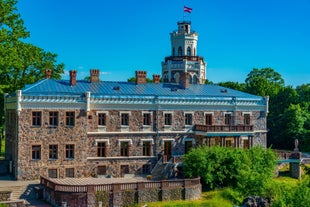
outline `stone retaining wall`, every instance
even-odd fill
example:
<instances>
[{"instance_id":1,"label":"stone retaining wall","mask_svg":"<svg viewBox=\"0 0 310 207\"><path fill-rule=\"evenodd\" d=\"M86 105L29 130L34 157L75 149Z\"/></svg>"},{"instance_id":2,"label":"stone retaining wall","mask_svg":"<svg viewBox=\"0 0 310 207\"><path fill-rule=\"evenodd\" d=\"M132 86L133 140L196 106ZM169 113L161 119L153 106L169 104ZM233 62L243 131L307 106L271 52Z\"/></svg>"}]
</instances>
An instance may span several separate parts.
<instances>
[{"instance_id":1,"label":"stone retaining wall","mask_svg":"<svg viewBox=\"0 0 310 207\"><path fill-rule=\"evenodd\" d=\"M147 181L142 181L134 183L118 183L102 185L91 185L75 186L74 192L69 192L67 186L63 185L59 185L50 180L44 178L40 180L44 186L44 199L54 205L61 206L63 202L66 202L68 206L75 206L78 204L83 206L92 207L98 206L100 201L105 206L116 206L133 205L139 203L144 203L160 201L179 200L195 200L201 198L201 186L199 178L192 179L178 180ZM84 191L82 192L76 192L78 191Z\"/></svg>"}]
</instances>

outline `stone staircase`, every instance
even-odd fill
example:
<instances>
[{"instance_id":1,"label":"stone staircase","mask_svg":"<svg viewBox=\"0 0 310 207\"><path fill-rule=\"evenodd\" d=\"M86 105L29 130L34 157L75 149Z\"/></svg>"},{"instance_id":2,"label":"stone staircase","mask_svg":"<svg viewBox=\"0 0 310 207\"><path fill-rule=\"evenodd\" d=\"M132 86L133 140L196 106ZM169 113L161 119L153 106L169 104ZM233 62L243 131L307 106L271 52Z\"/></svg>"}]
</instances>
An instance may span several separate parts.
<instances>
[{"instance_id":1,"label":"stone staircase","mask_svg":"<svg viewBox=\"0 0 310 207\"><path fill-rule=\"evenodd\" d=\"M171 178L173 177L173 173L174 163L170 162L172 161L167 162L163 162L162 159L160 159L155 166L151 172L152 176L152 180L159 180Z\"/></svg>"},{"instance_id":2,"label":"stone staircase","mask_svg":"<svg viewBox=\"0 0 310 207\"><path fill-rule=\"evenodd\" d=\"M36 192L35 187L39 187L40 185L38 180L32 181L25 181L5 180L0 180L0 192L3 191L10 191L11 193L11 195L10 200L13 201L21 200L25 200L25 203L27 203L27 200L32 200L37 198L38 196Z\"/></svg>"}]
</instances>

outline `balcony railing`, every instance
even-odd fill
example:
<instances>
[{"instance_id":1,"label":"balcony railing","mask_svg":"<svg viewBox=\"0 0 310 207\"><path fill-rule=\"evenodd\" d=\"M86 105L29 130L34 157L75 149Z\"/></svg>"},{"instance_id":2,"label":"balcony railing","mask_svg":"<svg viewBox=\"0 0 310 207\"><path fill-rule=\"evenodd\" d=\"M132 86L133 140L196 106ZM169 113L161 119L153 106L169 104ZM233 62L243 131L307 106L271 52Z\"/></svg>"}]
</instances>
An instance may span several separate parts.
<instances>
[{"instance_id":1,"label":"balcony railing","mask_svg":"<svg viewBox=\"0 0 310 207\"><path fill-rule=\"evenodd\" d=\"M237 125L233 126L229 125L195 125L194 127L194 131L211 132L246 132L253 131L253 125Z\"/></svg>"},{"instance_id":2,"label":"balcony railing","mask_svg":"<svg viewBox=\"0 0 310 207\"><path fill-rule=\"evenodd\" d=\"M185 59L189 61L198 61L202 60L202 61L204 60L203 57L199 56L168 56L170 57L165 57L165 62L169 61L167 60L176 61L183 61Z\"/></svg>"}]
</instances>

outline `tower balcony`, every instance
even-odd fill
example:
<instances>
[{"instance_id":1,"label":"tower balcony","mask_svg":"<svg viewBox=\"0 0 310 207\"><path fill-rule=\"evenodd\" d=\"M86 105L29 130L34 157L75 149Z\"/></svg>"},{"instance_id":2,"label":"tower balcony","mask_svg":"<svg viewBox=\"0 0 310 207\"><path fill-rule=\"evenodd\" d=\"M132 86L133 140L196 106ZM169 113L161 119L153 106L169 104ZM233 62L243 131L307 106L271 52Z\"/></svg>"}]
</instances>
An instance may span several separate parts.
<instances>
[{"instance_id":1,"label":"tower balcony","mask_svg":"<svg viewBox=\"0 0 310 207\"><path fill-rule=\"evenodd\" d=\"M169 57L165 57L165 62L168 62L169 60L172 61L185 61L183 60L192 61L204 61L204 58L200 56L167 56Z\"/></svg>"}]
</instances>

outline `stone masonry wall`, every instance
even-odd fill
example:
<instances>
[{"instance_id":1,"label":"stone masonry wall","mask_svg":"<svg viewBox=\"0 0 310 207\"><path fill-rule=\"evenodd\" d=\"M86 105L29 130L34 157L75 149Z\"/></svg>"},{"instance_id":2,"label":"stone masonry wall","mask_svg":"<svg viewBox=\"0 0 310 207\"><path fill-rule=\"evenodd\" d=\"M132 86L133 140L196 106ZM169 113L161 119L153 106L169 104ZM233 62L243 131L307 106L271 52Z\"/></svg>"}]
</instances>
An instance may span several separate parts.
<instances>
[{"instance_id":1,"label":"stone masonry wall","mask_svg":"<svg viewBox=\"0 0 310 207\"><path fill-rule=\"evenodd\" d=\"M65 126L65 118L66 110L58 110L59 114L58 127L49 127L49 112L54 110L41 110L42 114L42 127L36 127L32 126L32 114L33 110L24 110L20 112L19 121L19 140L18 147L19 165L17 179L29 180L38 179L40 175L48 176L48 169L57 169L58 177L65 177L65 168L70 168L75 167L76 169L75 174L77 177L82 175L86 159L86 149L87 129L86 125L87 121L85 111L75 110L75 123L74 127ZM41 159L35 160L32 159L32 145L41 145ZM58 159L49 159L49 145L58 145ZM65 145L67 144L73 144L75 153L74 155L74 159L66 159L66 152Z\"/></svg>"}]
</instances>

